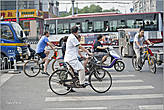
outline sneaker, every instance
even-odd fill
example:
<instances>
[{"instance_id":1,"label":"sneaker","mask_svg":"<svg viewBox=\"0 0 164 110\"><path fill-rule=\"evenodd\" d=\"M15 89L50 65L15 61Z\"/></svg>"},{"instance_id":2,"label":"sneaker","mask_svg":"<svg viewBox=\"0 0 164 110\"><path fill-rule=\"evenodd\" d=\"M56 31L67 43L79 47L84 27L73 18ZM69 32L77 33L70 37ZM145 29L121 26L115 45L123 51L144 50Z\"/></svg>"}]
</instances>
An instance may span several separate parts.
<instances>
[{"instance_id":1,"label":"sneaker","mask_svg":"<svg viewBox=\"0 0 164 110\"><path fill-rule=\"evenodd\" d=\"M90 84L87 83L83 83L85 84L79 84L80 87L84 88Z\"/></svg>"},{"instance_id":2,"label":"sneaker","mask_svg":"<svg viewBox=\"0 0 164 110\"><path fill-rule=\"evenodd\" d=\"M42 74L44 74L48 76L51 76L47 73L49 72L42 72Z\"/></svg>"}]
</instances>

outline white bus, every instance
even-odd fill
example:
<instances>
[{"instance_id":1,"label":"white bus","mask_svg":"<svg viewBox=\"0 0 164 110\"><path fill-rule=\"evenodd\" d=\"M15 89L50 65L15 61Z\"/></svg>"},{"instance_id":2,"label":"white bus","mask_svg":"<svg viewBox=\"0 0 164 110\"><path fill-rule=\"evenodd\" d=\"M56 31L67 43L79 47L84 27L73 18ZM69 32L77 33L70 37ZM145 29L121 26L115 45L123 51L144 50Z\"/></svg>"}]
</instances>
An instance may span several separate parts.
<instances>
[{"instance_id":1,"label":"white bus","mask_svg":"<svg viewBox=\"0 0 164 110\"><path fill-rule=\"evenodd\" d=\"M75 25L79 27L79 32L82 36L82 41L81 43L85 45L89 45L93 43L94 40L96 40L98 34L102 34L106 36L106 40L105 44L110 44L110 40L114 38L119 39L118 36L118 29L129 28L129 29L134 28L144 28L145 32L145 36L147 36L149 40L155 43L163 42L163 13L161 12L150 12L148 13L131 13L127 14L113 13L99 13L85 14L81 14L73 16L50 18L45 19L45 30L49 31L50 33L50 40L55 43L61 43L64 36L69 36L71 27ZM118 45L118 40L116 41L114 45Z\"/></svg>"}]
</instances>

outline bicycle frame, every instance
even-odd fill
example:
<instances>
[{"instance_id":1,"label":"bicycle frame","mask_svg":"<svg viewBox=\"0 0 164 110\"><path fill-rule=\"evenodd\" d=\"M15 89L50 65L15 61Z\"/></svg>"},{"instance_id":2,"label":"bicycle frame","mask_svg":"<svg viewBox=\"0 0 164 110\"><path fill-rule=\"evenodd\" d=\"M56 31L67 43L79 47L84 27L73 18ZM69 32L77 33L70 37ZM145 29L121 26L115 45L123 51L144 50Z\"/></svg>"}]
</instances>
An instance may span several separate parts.
<instances>
[{"instance_id":1,"label":"bicycle frame","mask_svg":"<svg viewBox=\"0 0 164 110\"><path fill-rule=\"evenodd\" d=\"M141 59L141 66L143 66L145 62L146 58L147 59L149 64L150 64L150 56L154 56L150 49L148 48L150 47L145 47L146 50L142 53L144 54L144 59L143 63ZM140 52L140 56L141 54L142 52Z\"/></svg>"}]
</instances>

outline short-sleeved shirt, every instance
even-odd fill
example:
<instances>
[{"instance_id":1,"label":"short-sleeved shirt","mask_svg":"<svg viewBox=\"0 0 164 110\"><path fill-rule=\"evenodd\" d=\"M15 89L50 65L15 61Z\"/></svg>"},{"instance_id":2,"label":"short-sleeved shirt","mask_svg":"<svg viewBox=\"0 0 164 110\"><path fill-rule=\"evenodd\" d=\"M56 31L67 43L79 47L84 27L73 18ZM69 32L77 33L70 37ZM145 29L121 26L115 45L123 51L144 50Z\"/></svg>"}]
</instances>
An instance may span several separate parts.
<instances>
[{"instance_id":1,"label":"short-sleeved shirt","mask_svg":"<svg viewBox=\"0 0 164 110\"><path fill-rule=\"evenodd\" d=\"M78 45L79 47L80 43L76 37L74 36L76 35L71 34L70 35L67 40L66 46L66 50L64 58L65 63L66 62L68 62L72 60L77 60L78 56L78 52L79 48Z\"/></svg>"},{"instance_id":2,"label":"short-sleeved shirt","mask_svg":"<svg viewBox=\"0 0 164 110\"><path fill-rule=\"evenodd\" d=\"M134 38L133 47L137 49L139 49L139 47L136 43L136 41L138 41L141 47L142 45L143 47L143 42L148 39L144 36L145 37L139 37L139 33L137 33Z\"/></svg>"},{"instance_id":3,"label":"short-sleeved shirt","mask_svg":"<svg viewBox=\"0 0 164 110\"><path fill-rule=\"evenodd\" d=\"M39 41L37 45L36 52L36 53L40 53L44 52L45 47L47 46L47 42L49 42L48 38L46 36L42 36L42 37Z\"/></svg>"},{"instance_id":4,"label":"short-sleeved shirt","mask_svg":"<svg viewBox=\"0 0 164 110\"><path fill-rule=\"evenodd\" d=\"M94 44L94 52L105 52L106 54L106 50L104 49L99 49L97 48L98 46L103 47L103 46L100 41L96 41Z\"/></svg>"}]
</instances>

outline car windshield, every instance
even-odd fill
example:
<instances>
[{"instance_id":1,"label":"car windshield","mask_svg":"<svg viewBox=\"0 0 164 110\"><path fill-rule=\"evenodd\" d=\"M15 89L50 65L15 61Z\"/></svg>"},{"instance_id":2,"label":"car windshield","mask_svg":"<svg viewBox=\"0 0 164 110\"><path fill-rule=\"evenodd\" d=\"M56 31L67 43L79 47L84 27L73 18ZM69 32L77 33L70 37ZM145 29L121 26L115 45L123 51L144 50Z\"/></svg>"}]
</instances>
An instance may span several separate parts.
<instances>
[{"instance_id":1,"label":"car windshield","mask_svg":"<svg viewBox=\"0 0 164 110\"><path fill-rule=\"evenodd\" d=\"M24 31L23 33L23 37L20 36L21 31L23 31L22 29L19 24L15 23L12 23L12 25L16 33L18 38L20 39L25 38L25 36Z\"/></svg>"}]
</instances>

